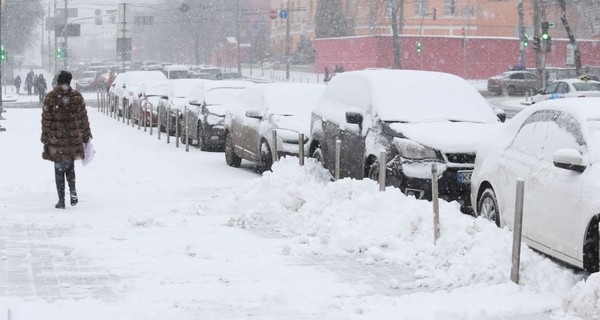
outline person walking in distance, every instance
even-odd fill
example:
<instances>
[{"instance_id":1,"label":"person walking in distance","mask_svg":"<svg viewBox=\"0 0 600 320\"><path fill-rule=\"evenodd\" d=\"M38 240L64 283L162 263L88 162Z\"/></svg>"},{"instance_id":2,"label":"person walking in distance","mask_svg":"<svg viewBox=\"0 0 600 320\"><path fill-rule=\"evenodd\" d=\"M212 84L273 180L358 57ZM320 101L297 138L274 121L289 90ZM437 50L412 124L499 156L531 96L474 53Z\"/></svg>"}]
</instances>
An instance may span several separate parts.
<instances>
[{"instance_id":1,"label":"person walking in distance","mask_svg":"<svg viewBox=\"0 0 600 320\"><path fill-rule=\"evenodd\" d=\"M25 86L29 95L33 94L32 93L32 88L34 84L34 77L35 75L32 69L27 73L25 81Z\"/></svg>"},{"instance_id":2,"label":"person walking in distance","mask_svg":"<svg viewBox=\"0 0 600 320\"><path fill-rule=\"evenodd\" d=\"M17 95L21 95L20 94L21 78L20 75L16 75L18 76L14 79L14 86L15 86L17 91Z\"/></svg>"},{"instance_id":3,"label":"person walking in distance","mask_svg":"<svg viewBox=\"0 0 600 320\"><path fill-rule=\"evenodd\" d=\"M65 176L70 190L70 204L73 206L79 203L75 185L74 161L84 157L84 146L92 137L84 100L81 94L69 86L73 75L67 71L61 71L57 78L57 85L46 96L43 103L41 141L44 145L42 158L54 162L56 186L59 200L54 208L65 209Z\"/></svg>"},{"instance_id":4,"label":"person walking in distance","mask_svg":"<svg viewBox=\"0 0 600 320\"><path fill-rule=\"evenodd\" d=\"M43 74L40 74L37 78L35 86L36 86L38 95L39 95L39 101L42 102L47 89L47 84Z\"/></svg>"}]
</instances>

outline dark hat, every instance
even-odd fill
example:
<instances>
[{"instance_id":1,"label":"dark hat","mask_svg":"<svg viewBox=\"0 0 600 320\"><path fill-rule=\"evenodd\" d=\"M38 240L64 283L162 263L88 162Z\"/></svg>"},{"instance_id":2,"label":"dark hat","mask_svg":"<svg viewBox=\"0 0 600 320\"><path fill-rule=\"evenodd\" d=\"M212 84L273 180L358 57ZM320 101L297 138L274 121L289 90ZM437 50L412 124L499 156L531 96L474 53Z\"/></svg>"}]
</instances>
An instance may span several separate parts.
<instances>
[{"instance_id":1,"label":"dark hat","mask_svg":"<svg viewBox=\"0 0 600 320\"><path fill-rule=\"evenodd\" d=\"M61 71L58 76L57 79L57 83L60 84L65 84L70 85L70 83L72 79L72 75L70 72L66 71Z\"/></svg>"}]
</instances>

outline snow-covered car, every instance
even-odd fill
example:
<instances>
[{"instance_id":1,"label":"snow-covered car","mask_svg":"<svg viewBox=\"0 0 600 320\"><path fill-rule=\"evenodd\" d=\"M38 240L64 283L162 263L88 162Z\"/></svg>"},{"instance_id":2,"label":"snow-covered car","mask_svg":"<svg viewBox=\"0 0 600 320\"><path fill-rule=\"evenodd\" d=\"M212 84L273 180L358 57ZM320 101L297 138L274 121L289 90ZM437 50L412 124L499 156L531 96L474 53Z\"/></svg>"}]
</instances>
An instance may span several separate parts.
<instances>
[{"instance_id":1,"label":"snow-covered car","mask_svg":"<svg viewBox=\"0 0 600 320\"><path fill-rule=\"evenodd\" d=\"M190 100L198 98L201 94L203 85L212 81L213 80L197 79L175 79L168 81L167 91L165 96L160 100L158 104L161 116L160 119L160 127L162 131L166 131L167 127L169 127L169 134L173 135L176 130L176 116L178 111L181 120L184 115L184 109Z\"/></svg>"},{"instance_id":2,"label":"snow-covered car","mask_svg":"<svg viewBox=\"0 0 600 320\"><path fill-rule=\"evenodd\" d=\"M586 78L581 79L567 79L555 81L547 85L545 90L540 90L537 95L533 96L531 103L532 104L547 100L556 99L578 97L600 97L600 82L591 80Z\"/></svg>"},{"instance_id":3,"label":"snow-covered car","mask_svg":"<svg viewBox=\"0 0 600 320\"><path fill-rule=\"evenodd\" d=\"M188 108L189 137L190 142L196 140L200 149L205 150L212 149L222 151L225 143L224 134L224 119L227 108L229 106L237 101L237 97L242 90L254 84L255 83L247 81L225 80L221 81L214 81L206 83L203 87L199 98L194 100L189 101ZM182 141L185 141L185 136L182 136Z\"/></svg>"},{"instance_id":4,"label":"snow-covered car","mask_svg":"<svg viewBox=\"0 0 600 320\"><path fill-rule=\"evenodd\" d=\"M125 85L126 80L127 76L126 73L118 73L115 78L108 90L109 99L112 112L116 111L120 106L118 105L122 104L122 100L118 97L122 97L124 95Z\"/></svg>"},{"instance_id":5,"label":"snow-covered car","mask_svg":"<svg viewBox=\"0 0 600 320\"><path fill-rule=\"evenodd\" d=\"M132 105L132 119L136 124L142 117L146 120L146 125L150 125L157 126L158 118L158 106L161 99L167 95L168 80L160 80L158 81L150 81L142 84L139 91L140 97L139 99L135 99Z\"/></svg>"},{"instance_id":6,"label":"snow-covered car","mask_svg":"<svg viewBox=\"0 0 600 320\"><path fill-rule=\"evenodd\" d=\"M345 72L333 77L317 107L313 110L310 135L311 139L309 153L333 173L335 168L336 140L341 140L340 176L361 179L366 177L377 180L379 176L379 159L381 150L387 151L386 184L400 188L403 193L426 199L431 199L431 167L435 162L438 167L440 197L449 200L458 200L466 210L470 205L470 181L477 149L481 139L499 125L501 121L486 101L465 79L449 74L436 72L382 69Z\"/></svg>"},{"instance_id":7,"label":"snow-covered car","mask_svg":"<svg viewBox=\"0 0 600 320\"><path fill-rule=\"evenodd\" d=\"M593 272L599 271L599 244L600 200L597 196L600 188L600 98L551 100L542 102L519 113L489 139L485 145L479 150L472 179L472 200L476 205L476 214L493 221L498 225L513 228L515 217L516 183L518 178L524 179L523 237L529 246L574 266Z\"/></svg>"},{"instance_id":8,"label":"snow-covered car","mask_svg":"<svg viewBox=\"0 0 600 320\"><path fill-rule=\"evenodd\" d=\"M189 77L189 67L182 65L165 65L167 66L163 66L163 72L169 80L170 79L184 79Z\"/></svg>"},{"instance_id":9,"label":"snow-covered car","mask_svg":"<svg viewBox=\"0 0 600 320\"><path fill-rule=\"evenodd\" d=\"M118 110L122 111L122 106L126 106L131 109L134 100L140 100L140 88L143 83L151 81L167 81L166 76L162 72L158 71L130 71L125 73L125 80L123 88L122 86L123 91L118 91L118 100L121 102Z\"/></svg>"},{"instance_id":10,"label":"snow-covered car","mask_svg":"<svg viewBox=\"0 0 600 320\"><path fill-rule=\"evenodd\" d=\"M299 155L299 134L303 133L307 143L310 126L310 118L311 112L324 92L325 86L321 84L309 84L279 83L277 84L258 84L245 89L238 97L239 103L233 104L227 111L225 119L225 154L226 162L229 166L238 167L243 159L259 164L262 170L270 170L272 163L273 130L277 131L277 156L294 155Z\"/></svg>"},{"instance_id":11,"label":"snow-covered car","mask_svg":"<svg viewBox=\"0 0 600 320\"><path fill-rule=\"evenodd\" d=\"M524 71L508 71L499 75L489 78L487 84L487 90L492 93L510 95L514 95L518 93L533 92L537 92L541 86L541 83L538 76L532 72Z\"/></svg>"}]
</instances>

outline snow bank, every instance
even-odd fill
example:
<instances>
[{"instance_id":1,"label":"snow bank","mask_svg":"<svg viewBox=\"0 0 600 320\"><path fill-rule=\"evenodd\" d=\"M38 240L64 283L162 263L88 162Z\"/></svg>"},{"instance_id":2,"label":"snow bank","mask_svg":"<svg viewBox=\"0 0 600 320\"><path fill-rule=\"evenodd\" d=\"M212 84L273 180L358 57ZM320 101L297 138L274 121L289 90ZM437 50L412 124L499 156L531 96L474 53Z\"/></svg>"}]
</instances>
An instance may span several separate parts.
<instances>
[{"instance_id":1,"label":"snow bank","mask_svg":"<svg viewBox=\"0 0 600 320\"><path fill-rule=\"evenodd\" d=\"M594 273L587 280L583 280L573 287L569 296L565 300L563 304L565 311L571 315L575 315L584 319L596 320L600 319L600 273Z\"/></svg>"},{"instance_id":2,"label":"snow bank","mask_svg":"<svg viewBox=\"0 0 600 320\"><path fill-rule=\"evenodd\" d=\"M294 238L296 244L290 251L299 253L352 255L367 264L384 263L396 263L414 270L415 286L436 289L447 289L477 285L493 285L509 282L512 235L507 229L500 229L487 220L462 214L457 203L440 202L441 236L436 245L433 244L433 219L431 203L408 197L395 188L388 187L385 192L379 192L377 184L369 179L360 181L349 179L331 182L329 172L312 159L307 159L305 167L299 167L297 158L286 158L273 165L273 172L267 172L262 177L209 205L205 210L235 215L228 224L245 228L272 228L283 236ZM581 278L570 271L562 268L524 246L522 250L521 275L521 286L536 292L567 292Z\"/></svg>"}]
</instances>

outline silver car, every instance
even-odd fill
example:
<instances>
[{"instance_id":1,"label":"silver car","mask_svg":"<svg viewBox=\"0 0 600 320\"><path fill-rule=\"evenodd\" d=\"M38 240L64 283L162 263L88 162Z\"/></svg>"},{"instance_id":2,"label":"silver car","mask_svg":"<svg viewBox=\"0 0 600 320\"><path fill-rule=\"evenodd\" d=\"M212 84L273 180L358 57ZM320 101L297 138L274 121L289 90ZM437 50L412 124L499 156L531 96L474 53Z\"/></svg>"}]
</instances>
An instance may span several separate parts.
<instances>
[{"instance_id":1,"label":"silver car","mask_svg":"<svg viewBox=\"0 0 600 320\"><path fill-rule=\"evenodd\" d=\"M307 139L310 129L310 115L325 89L325 85L317 84L278 83L274 84L257 84L246 89L240 95L237 103L228 109L225 118L225 156L227 164L234 167L240 166L242 158L258 164L263 171L270 170L272 162L272 146L276 143L279 157L286 155L298 155L300 146L299 141L299 135L304 133L305 153L307 149ZM277 141L273 142L272 133L275 129L277 133Z\"/></svg>"}]
</instances>

